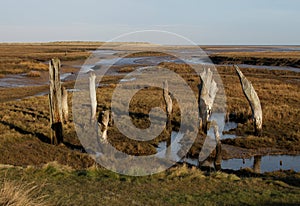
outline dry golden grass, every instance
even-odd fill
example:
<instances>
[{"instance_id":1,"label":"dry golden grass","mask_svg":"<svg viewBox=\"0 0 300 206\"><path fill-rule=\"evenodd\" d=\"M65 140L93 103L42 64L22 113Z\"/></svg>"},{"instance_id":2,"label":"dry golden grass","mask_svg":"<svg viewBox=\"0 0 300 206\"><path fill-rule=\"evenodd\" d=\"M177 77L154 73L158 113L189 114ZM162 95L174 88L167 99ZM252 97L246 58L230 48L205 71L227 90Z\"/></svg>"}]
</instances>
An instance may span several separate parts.
<instances>
[{"instance_id":1,"label":"dry golden grass","mask_svg":"<svg viewBox=\"0 0 300 206\"><path fill-rule=\"evenodd\" d=\"M0 72L3 74L16 74L25 73L31 70L47 71L48 69L48 68L47 64L44 64L40 62L37 62L33 60L21 60L7 59L3 59L1 60L0 61Z\"/></svg>"},{"instance_id":2,"label":"dry golden grass","mask_svg":"<svg viewBox=\"0 0 300 206\"><path fill-rule=\"evenodd\" d=\"M42 74L38 71L31 71L27 73L26 76L31 77L40 77L41 75Z\"/></svg>"},{"instance_id":3,"label":"dry golden grass","mask_svg":"<svg viewBox=\"0 0 300 206\"><path fill-rule=\"evenodd\" d=\"M32 183L27 184L25 183L18 183L14 181L4 180L5 181L1 184L0 195L0 205L5 206L45 206L50 205L44 200L45 196L41 196L39 195L40 191L40 188Z\"/></svg>"},{"instance_id":4,"label":"dry golden grass","mask_svg":"<svg viewBox=\"0 0 300 206\"><path fill-rule=\"evenodd\" d=\"M57 42L55 43L38 43L10 44L0 43L0 74L17 74L29 72L31 70L45 71L48 70L48 66L47 61L52 58L57 57L66 62L71 61L78 61L82 62L89 56L91 51L96 49L103 43L97 42Z\"/></svg>"},{"instance_id":5,"label":"dry golden grass","mask_svg":"<svg viewBox=\"0 0 300 206\"><path fill-rule=\"evenodd\" d=\"M263 58L277 58L284 59L282 58L295 59L300 59L300 52L298 51L294 51L290 52L222 52L216 55L220 56L235 57L246 57Z\"/></svg>"},{"instance_id":6,"label":"dry golden grass","mask_svg":"<svg viewBox=\"0 0 300 206\"><path fill-rule=\"evenodd\" d=\"M123 67L118 70L119 73L129 73L135 70L135 68L130 66L125 66L127 67Z\"/></svg>"},{"instance_id":7,"label":"dry golden grass","mask_svg":"<svg viewBox=\"0 0 300 206\"><path fill-rule=\"evenodd\" d=\"M296 81L291 81L284 76L287 73L296 79L300 79L300 74L294 72L261 70L248 68L250 69L242 69L245 75L252 83L260 98L263 112L263 137L271 138L273 143L266 144L265 146L280 146L289 148L299 150L300 134L300 124L298 120L300 119L300 109L298 105L300 104L300 84ZM223 66L225 67L217 67L222 77L226 92L228 109L227 110L230 114L234 114L236 120L242 123L239 126L237 130L237 134L243 136L253 135L251 119L251 109L246 99L243 94L239 80L233 68ZM248 147L245 143L243 146L252 148L256 148L259 144L254 144L255 141L260 141L260 138L255 138L250 141L253 145L249 144ZM241 142L244 140L236 140Z\"/></svg>"},{"instance_id":8,"label":"dry golden grass","mask_svg":"<svg viewBox=\"0 0 300 206\"><path fill-rule=\"evenodd\" d=\"M0 102L4 102L21 99L25 98L30 97L37 94L50 91L49 90L49 86L47 85L42 86L27 87L19 88L0 88Z\"/></svg>"},{"instance_id":9,"label":"dry golden grass","mask_svg":"<svg viewBox=\"0 0 300 206\"><path fill-rule=\"evenodd\" d=\"M280 55L283 53L278 53L277 55L272 53L266 54L264 55L260 53L249 52L243 53L244 52L228 53L223 53L223 52L219 54L212 54L210 57L213 62L220 65L223 64L240 64L268 66L284 66L300 68L300 57L299 52L294 54L288 54Z\"/></svg>"}]
</instances>

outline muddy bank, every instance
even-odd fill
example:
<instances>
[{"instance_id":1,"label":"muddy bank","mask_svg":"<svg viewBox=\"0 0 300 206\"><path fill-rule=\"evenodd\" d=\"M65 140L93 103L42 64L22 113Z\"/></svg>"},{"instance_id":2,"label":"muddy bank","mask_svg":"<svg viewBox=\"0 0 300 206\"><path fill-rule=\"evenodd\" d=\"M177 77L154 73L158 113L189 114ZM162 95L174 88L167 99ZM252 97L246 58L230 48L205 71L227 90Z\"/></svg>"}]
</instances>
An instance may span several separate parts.
<instances>
[{"instance_id":1,"label":"muddy bank","mask_svg":"<svg viewBox=\"0 0 300 206\"><path fill-rule=\"evenodd\" d=\"M266 66L278 66L295 67L300 69L300 59L296 59L290 58L292 59L286 58L269 58L249 57L235 57L221 56L217 56L211 55L210 58L214 64L226 64L224 65L231 64L245 64L249 65Z\"/></svg>"}]
</instances>

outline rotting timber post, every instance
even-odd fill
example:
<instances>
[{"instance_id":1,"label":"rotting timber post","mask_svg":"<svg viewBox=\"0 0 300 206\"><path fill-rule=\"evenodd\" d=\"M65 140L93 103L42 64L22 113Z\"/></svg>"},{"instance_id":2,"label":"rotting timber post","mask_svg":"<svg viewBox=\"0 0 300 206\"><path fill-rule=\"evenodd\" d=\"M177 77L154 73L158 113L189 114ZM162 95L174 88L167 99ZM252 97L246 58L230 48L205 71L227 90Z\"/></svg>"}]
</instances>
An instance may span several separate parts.
<instances>
[{"instance_id":1,"label":"rotting timber post","mask_svg":"<svg viewBox=\"0 0 300 206\"><path fill-rule=\"evenodd\" d=\"M163 95L166 106L167 118L167 125L166 129L169 135L171 136L172 131L172 123L171 125L172 116L173 104L172 99L169 93L169 90L168 83L166 80L163 85ZM171 137L167 139L167 145L168 147L171 143Z\"/></svg>"},{"instance_id":2,"label":"rotting timber post","mask_svg":"<svg viewBox=\"0 0 300 206\"><path fill-rule=\"evenodd\" d=\"M238 66L234 65L235 69L239 77L242 87L244 94L246 97L250 105L252 111L252 115L255 132L255 135L260 136L262 135L262 110L260 100L251 82L245 77L241 71Z\"/></svg>"},{"instance_id":3,"label":"rotting timber post","mask_svg":"<svg viewBox=\"0 0 300 206\"><path fill-rule=\"evenodd\" d=\"M215 157L214 164L216 170L221 170L222 154L222 144L220 139L219 128L216 122L214 121L213 120L212 125L214 129L214 133L216 142L216 153Z\"/></svg>"},{"instance_id":4,"label":"rotting timber post","mask_svg":"<svg viewBox=\"0 0 300 206\"><path fill-rule=\"evenodd\" d=\"M166 105L167 119L167 127L170 128L171 126L172 111L173 107L172 99L169 93L168 83L169 82L165 81L163 86L164 86L163 92L164 100Z\"/></svg>"},{"instance_id":5,"label":"rotting timber post","mask_svg":"<svg viewBox=\"0 0 300 206\"><path fill-rule=\"evenodd\" d=\"M97 141L99 141L99 138L98 136L99 134L97 120L97 102L96 85L96 74L93 72L92 71L89 75L89 93L91 108L90 125L93 132L96 132L93 134L97 137ZM97 142L99 143L101 142Z\"/></svg>"},{"instance_id":6,"label":"rotting timber post","mask_svg":"<svg viewBox=\"0 0 300 206\"><path fill-rule=\"evenodd\" d=\"M91 124L95 124L97 120L97 115L96 117L97 109L97 104L96 87L96 76L94 72L90 73L89 82L90 95L91 109L91 117L90 122Z\"/></svg>"},{"instance_id":7,"label":"rotting timber post","mask_svg":"<svg viewBox=\"0 0 300 206\"><path fill-rule=\"evenodd\" d=\"M62 87L62 111L63 115L64 123L67 123L69 118L68 111L68 92L66 88L64 87Z\"/></svg>"},{"instance_id":8,"label":"rotting timber post","mask_svg":"<svg viewBox=\"0 0 300 206\"><path fill-rule=\"evenodd\" d=\"M50 128L51 126L50 136L51 144L58 145L62 143L63 143L63 133L62 122L63 118L62 111L62 99L61 90L60 73L61 63L59 59L55 58L50 61L49 66L49 71L50 91L49 96L50 118Z\"/></svg>"},{"instance_id":9,"label":"rotting timber post","mask_svg":"<svg viewBox=\"0 0 300 206\"><path fill-rule=\"evenodd\" d=\"M212 109L216 95L218 91L218 87L213 77L213 72L208 68L209 69L204 69L200 76L200 80L201 84L197 87L199 87L199 96L198 103L200 118L200 127L207 135L208 125L208 121L212 111Z\"/></svg>"},{"instance_id":10,"label":"rotting timber post","mask_svg":"<svg viewBox=\"0 0 300 206\"><path fill-rule=\"evenodd\" d=\"M110 114L108 110L107 110L100 112L98 119L98 124L101 128L101 141L106 142L107 142L107 132L110 119L110 117L109 119Z\"/></svg>"}]
</instances>

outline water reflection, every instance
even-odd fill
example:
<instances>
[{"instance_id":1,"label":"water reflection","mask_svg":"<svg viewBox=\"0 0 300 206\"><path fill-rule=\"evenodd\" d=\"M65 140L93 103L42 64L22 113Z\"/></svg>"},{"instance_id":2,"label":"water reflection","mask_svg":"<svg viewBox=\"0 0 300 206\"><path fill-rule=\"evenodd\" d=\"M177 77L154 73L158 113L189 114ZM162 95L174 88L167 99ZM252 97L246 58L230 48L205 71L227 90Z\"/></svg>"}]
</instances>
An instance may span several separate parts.
<instances>
[{"instance_id":1,"label":"water reflection","mask_svg":"<svg viewBox=\"0 0 300 206\"><path fill-rule=\"evenodd\" d=\"M223 113L212 113L212 115L210 117L210 121L216 121L217 124L219 128L220 138L223 139L231 139L236 138L236 135L234 134L222 134L225 132L229 132L229 131L237 128L238 124L236 122L230 121L226 121L225 114Z\"/></svg>"},{"instance_id":2,"label":"water reflection","mask_svg":"<svg viewBox=\"0 0 300 206\"><path fill-rule=\"evenodd\" d=\"M256 173L260 173L261 169L261 163L262 157L260 156L255 156L254 158L253 171Z\"/></svg>"},{"instance_id":3,"label":"water reflection","mask_svg":"<svg viewBox=\"0 0 300 206\"><path fill-rule=\"evenodd\" d=\"M173 131L171 134L171 145L170 147L166 146L168 145L167 141L161 142L159 144L157 148L157 154L156 156L160 158L167 158L177 162L181 160L181 159L178 154L178 153L180 150L182 145L180 143L184 136L183 134ZM165 154L164 152L165 150Z\"/></svg>"}]
</instances>

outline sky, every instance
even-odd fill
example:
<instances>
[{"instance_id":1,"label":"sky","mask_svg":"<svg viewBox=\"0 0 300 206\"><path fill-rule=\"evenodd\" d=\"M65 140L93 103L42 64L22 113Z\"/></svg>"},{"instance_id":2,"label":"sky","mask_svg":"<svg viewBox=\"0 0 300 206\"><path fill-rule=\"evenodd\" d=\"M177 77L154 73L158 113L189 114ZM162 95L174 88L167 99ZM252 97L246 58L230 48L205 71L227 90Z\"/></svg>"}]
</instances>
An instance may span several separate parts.
<instances>
[{"instance_id":1,"label":"sky","mask_svg":"<svg viewBox=\"0 0 300 206\"><path fill-rule=\"evenodd\" d=\"M177 0L61 0L0 0L0 42L38 42L61 41L108 41L114 39L118 36L126 33L144 30L158 30L170 32L183 36L200 45L300 45L300 0ZM149 40L155 43L163 43L163 39L159 35ZM149 41L146 37L138 41Z\"/></svg>"}]
</instances>

